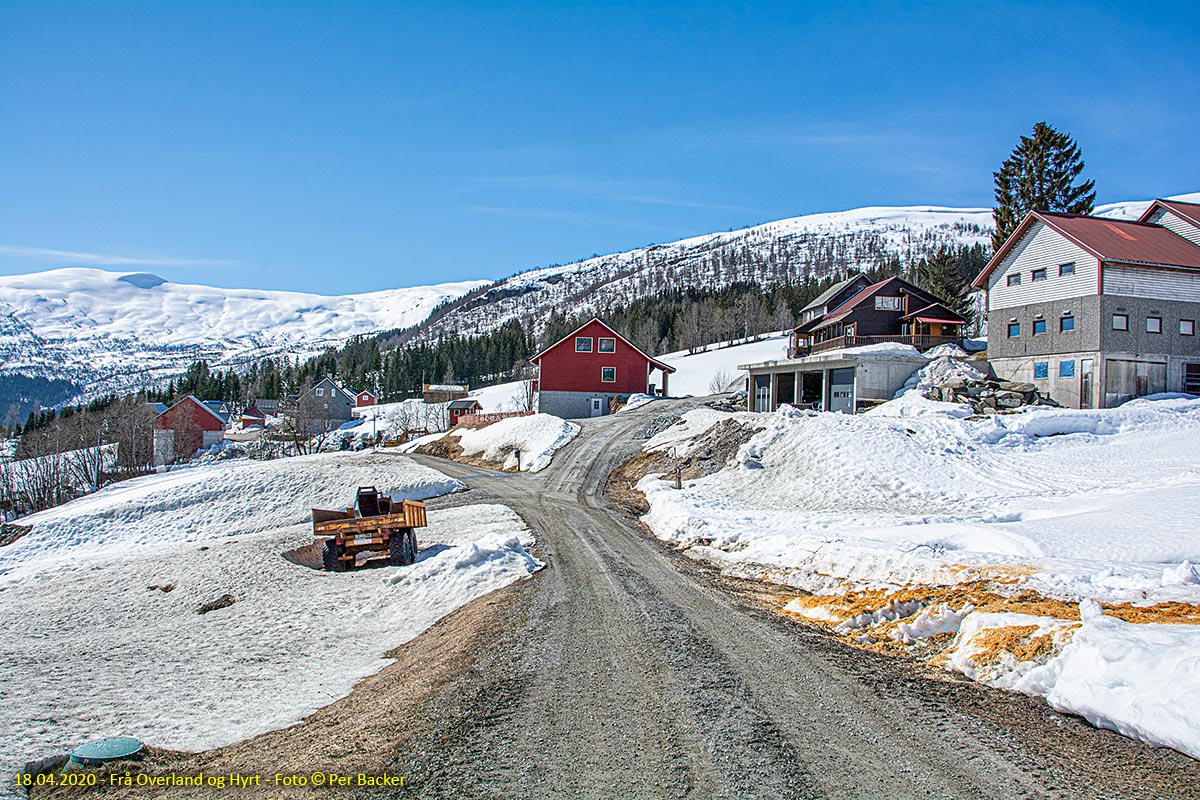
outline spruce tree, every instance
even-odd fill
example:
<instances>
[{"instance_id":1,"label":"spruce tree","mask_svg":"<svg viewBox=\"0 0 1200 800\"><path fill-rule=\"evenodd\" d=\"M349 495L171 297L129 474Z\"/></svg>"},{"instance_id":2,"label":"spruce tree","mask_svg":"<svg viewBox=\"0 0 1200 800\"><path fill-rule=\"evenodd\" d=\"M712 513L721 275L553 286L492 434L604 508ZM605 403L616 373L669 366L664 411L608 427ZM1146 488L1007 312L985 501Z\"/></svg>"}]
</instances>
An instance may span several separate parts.
<instances>
[{"instance_id":1,"label":"spruce tree","mask_svg":"<svg viewBox=\"0 0 1200 800\"><path fill-rule=\"evenodd\" d=\"M1095 198L1094 181L1090 180L1075 184L1084 167L1079 145L1068 135L1060 132L1044 121L1034 125L1032 136L1022 136L1018 145L994 174L996 206L994 210L995 232L993 236L993 249L997 250L1016 229L1026 214L1031 211L1044 211L1088 214L1093 210Z\"/></svg>"}]
</instances>

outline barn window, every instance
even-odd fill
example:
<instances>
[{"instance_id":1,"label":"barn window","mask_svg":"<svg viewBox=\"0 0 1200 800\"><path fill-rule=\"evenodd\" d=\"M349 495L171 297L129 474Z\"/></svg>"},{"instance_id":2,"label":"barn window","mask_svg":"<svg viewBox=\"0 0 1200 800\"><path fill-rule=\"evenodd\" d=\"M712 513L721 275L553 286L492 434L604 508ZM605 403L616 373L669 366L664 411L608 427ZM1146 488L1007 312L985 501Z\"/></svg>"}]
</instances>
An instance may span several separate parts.
<instances>
[{"instance_id":1,"label":"barn window","mask_svg":"<svg viewBox=\"0 0 1200 800\"><path fill-rule=\"evenodd\" d=\"M898 296L877 296L875 299L875 306L876 310L902 310L902 298Z\"/></svg>"},{"instance_id":2,"label":"barn window","mask_svg":"<svg viewBox=\"0 0 1200 800\"><path fill-rule=\"evenodd\" d=\"M575 342L575 348L576 352L592 352L593 346L592 348L593 341L591 337L576 337Z\"/></svg>"},{"instance_id":3,"label":"barn window","mask_svg":"<svg viewBox=\"0 0 1200 800\"><path fill-rule=\"evenodd\" d=\"M1069 315L1065 315L1060 320L1060 332L1070 332L1074 330L1075 326L1075 322L1073 316Z\"/></svg>"},{"instance_id":4,"label":"barn window","mask_svg":"<svg viewBox=\"0 0 1200 800\"><path fill-rule=\"evenodd\" d=\"M1021 277L1020 273L1014 273L1007 276L1007 286L1011 287L1020 285L1021 281Z\"/></svg>"},{"instance_id":5,"label":"barn window","mask_svg":"<svg viewBox=\"0 0 1200 800\"><path fill-rule=\"evenodd\" d=\"M1019 337L1020 333L1020 324L1016 322L1010 322L1008 325L1008 338L1014 338Z\"/></svg>"},{"instance_id":6,"label":"barn window","mask_svg":"<svg viewBox=\"0 0 1200 800\"><path fill-rule=\"evenodd\" d=\"M1149 333L1153 333L1162 334L1162 319L1159 317L1147 317L1146 322L1146 331Z\"/></svg>"},{"instance_id":7,"label":"barn window","mask_svg":"<svg viewBox=\"0 0 1200 800\"><path fill-rule=\"evenodd\" d=\"M1070 262L1059 265L1059 276L1075 275L1076 267L1075 262Z\"/></svg>"},{"instance_id":8,"label":"barn window","mask_svg":"<svg viewBox=\"0 0 1200 800\"><path fill-rule=\"evenodd\" d=\"M1045 268L1038 268L1031 271L1031 281L1036 282L1046 280L1047 276L1047 272Z\"/></svg>"},{"instance_id":9,"label":"barn window","mask_svg":"<svg viewBox=\"0 0 1200 800\"><path fill-rule=\"evenodd\" d=\"M615 338L609 337L600 337L598 340L598 352L605 353L611 353L615 352Z\"/></svg>"},{"instance_id":10,"label":"barn window","mask_svg":"<svg viewBox=\"0 0 1200 800\"><path fill-rule=\"evenodd\" d=\"M1046 320L1042 319L1034 319L1032 326L1033 335L1042 335L1046 333L1047 326L1046 325Z\"/></svg>"},{"instance_id":11,"label":"barn window","mask_svg":"<svg viewBox=\"0 0 1200 800\"><path fill-rule=\"evenodd\" d=\"M316 396L321 397L325 396L324 395L324 390L321 386L315 389Z\"/></svg>"},{"instance_id":12,"label":"barn window","mask_svg":"<svg viewBox=\"0 0 1200 800\"><path fill-rule=\"evenodd\" d=\"M601 382L612 383L616 382L616 367L602 367Z\"/></svg>"},{"instance_id":13,"label":"barn window","mask_svg":"<svg viewBox=\"0 0 1200 800\"><path fill-rule=\"evenodd\" d=\"M1179 327L1179 331L1180 335L1191 336L1195 335L1195 320L1180 320Z\"/></svg>"},{"instance_id":14,"label":"barn window","mask_svg":"<svg viewBox=\"0 0 1200 800\"><path fill-rule=\"evenodd\" d=\"M1128 329L1128 314L1112 314L1112 330L1127 331Z\"/></svg>"}]
</instances>

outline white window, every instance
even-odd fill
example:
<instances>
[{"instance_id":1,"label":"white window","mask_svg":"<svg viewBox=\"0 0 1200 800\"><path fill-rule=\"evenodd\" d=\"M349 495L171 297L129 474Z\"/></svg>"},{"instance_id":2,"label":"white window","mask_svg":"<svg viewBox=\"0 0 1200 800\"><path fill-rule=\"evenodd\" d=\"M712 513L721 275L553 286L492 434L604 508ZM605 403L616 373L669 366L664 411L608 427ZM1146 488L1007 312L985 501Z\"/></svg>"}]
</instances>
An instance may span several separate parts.
<instances>
[{"instance_id":1,"label":"white window","mask_svg":"<svg viewBox=\"0 0 1200 800\"><path fill-rule=\"evenodd\" d=\"M609 337L598 337L598 352L605 353L611 353L615 352L615 338Z\"/></svg>"},{"instance_id":2,"label":"white window","mask_svg":"<svg viewBox=\"0 0 1200 800\"><path fill-rule=\"evenodd\" d=\"M1146 322L1146 331L1150 333L1162 334L1162 319L1159 317L1147 317Z\"/></svg>"},{"instance_id":3,"label":"white window","mask_svg":"<svg viewBox=\"0 0 1200 800\"><path fill-rule=\"evenodd\" d=\"M616 383L616 367L603 367L601 378L602 382L611 383Z\"/></svg>"},{"instance_id":4,"label":"white window","mask_svg":"<svg viewBox=\"0 0 1200 800\"><path fill-rule=\"evenodd\" d=\"M575 348L576 352L592 352L593 341L591 337L576 337L575 342Z\"/></svg>"},{"instance_id":5,"label":"white window","mask_svg":"<svg viewBox=\"0 0 1200 800\"><path fill-rule=\"evenodd\" d=\"M322 387L318 387L315 391L316 396L320 397L324 397L324 388Z\"/></svg>"},{"instance_id":6,"label":"white window","mask_svg":"<svg viewBox=\"0 0 1200 800\"><path fill-rule=\"evenodd\" d=\"M1179 331L1180 335L1191 336L1195 335L1195 320L1180 320L1179 327Z\"/></svg>"},{"instance_id":7,"label":"white window","mask_svg":"<svg viewBox=\"0 0 1200 800\"><path fill-rule=\"evenodd\" d=\"M875 306L876 310L902 310L902 298L898 296L877 296L875 299Z\"/></svg>"}]
</instances>

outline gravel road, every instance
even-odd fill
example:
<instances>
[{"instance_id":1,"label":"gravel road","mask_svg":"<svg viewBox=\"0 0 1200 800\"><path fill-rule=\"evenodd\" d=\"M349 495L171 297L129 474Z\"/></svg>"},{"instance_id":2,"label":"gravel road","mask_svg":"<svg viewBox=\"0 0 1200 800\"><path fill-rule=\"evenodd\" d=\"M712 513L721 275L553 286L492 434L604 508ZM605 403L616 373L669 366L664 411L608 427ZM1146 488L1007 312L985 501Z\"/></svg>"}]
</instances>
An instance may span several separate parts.
<instances>
[{"instance_id":1,"label":"gravel road","mask_svg":"<svg viewBox=\"0 0 1200 800\"><path fill-rule=\"evenodd\" d=\"M472 489L449 503L497 500L517 510L535 531L548 569L517 588L489 645L478 650L474 667L443 687L426 708L427 733L391 756L392 766L409 777L405 796L471 798L1190 798L1200 797L1200 764L1171 751L1157 751L1053 712L1043 702L998 692L915 665L860 651L762 609L702 567L666 549L610 507L602 494L605 476L639 447L638 432L664 413L680 413L686 403L669 401L584 423L583 433L539 476L509 475L428 458L417 459L465 481Z\"/></svg>"}]
</instances>

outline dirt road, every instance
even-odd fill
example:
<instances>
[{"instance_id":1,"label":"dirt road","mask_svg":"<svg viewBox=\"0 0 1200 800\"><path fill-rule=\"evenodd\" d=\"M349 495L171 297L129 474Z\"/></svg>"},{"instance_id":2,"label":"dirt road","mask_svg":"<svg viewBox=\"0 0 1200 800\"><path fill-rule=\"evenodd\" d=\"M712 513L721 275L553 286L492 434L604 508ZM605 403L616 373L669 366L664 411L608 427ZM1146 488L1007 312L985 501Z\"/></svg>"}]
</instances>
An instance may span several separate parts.
<instances>
[{"instance_id":1,"label":"dirt road","mask_svg":"<svg viewBox=\"0 0 1200 800\"><path fill-rule=\"evenodd\" d=\"M671 404L660 404L585 423L583 433L539 476L513 476L431 459L421 460L465 481L473 490L450 502L496 499L518 510L536 532L548 569L517 589L516 601L506 605L496 639L478 652L475 667L444 687L428 708L433 731L393 757L394 768L410 777L406 796L528 798L1016 798L1163 798L1200 796L1200 764L1170 751L1157 751L1053 712L1042 702L1001 693L852 648L756 607L699 566L665 549L609 507L603 495L604 476L638 447L637 433Z\"/></svg>"}]
</instances>

